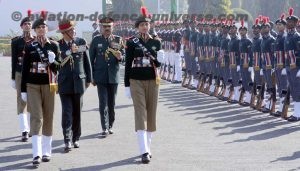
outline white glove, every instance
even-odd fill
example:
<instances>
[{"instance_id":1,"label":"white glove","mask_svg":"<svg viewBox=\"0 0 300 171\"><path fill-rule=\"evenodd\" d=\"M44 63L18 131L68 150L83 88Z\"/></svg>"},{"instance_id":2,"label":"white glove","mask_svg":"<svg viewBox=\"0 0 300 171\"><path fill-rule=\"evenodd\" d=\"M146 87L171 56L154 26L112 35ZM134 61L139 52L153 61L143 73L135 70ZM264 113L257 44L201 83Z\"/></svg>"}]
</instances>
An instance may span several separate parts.
<instances>
[{"instance_id":1,"label":"white glove","mask_svg":"<svg viewBox=\"0 0 300 171\"><path fill-rule=\"evenodd\" d=\"M299 78L300 76L300 70L298 70L296 77Z\"/></svg>"},{"instance_id":2,"label":"white glove","mask_svg":"<svg viewBox=\"0 0 300 171\"><path fill-rule=\"evenodd\" d=\"M48 51L48 57L49 63L54 63L56 55L55 56L54 52L50 51Z\"/></svg>"},{"instance_id":3,"label":"white glove","mask_svg":"<svg viewBox=\"0 0 300 171\"><path fill-rule=\"evenodd\" d=\"M286 68L283 68L281 72L281 75L287 75Z\"/></svg>"},{"instance_id":4,"label":"white glove","mask_svg":"<svg viewBox=\"0 0 300 171\"><path fill-rule=\"evenodd\" d=\"M195 61L198 62L198 57L195 57Z\"/></svg>"},{"instance_id":5,"label":"white glove","mask_svg":"<svg viewBox=\"0 0 300 171\"><path fill-rule=\"evenodd\" d=\"M125 87L125 96L129 99L131 99L131 96L130 87Z\"/></svg>"},{"instance_id":6,"label":"white glove","mask_svg":"<svg viewBox=\"0 0 300 171\"><path fill-rule=\"evenodd\" d=\"M164 59L165 55L163 50L159 50L157 53L157 58L158 62L162 63Z\"/></svg>"},{"instance_id":7,"label":"white glove","mask_svg":"<svg viewBox=\"0 0 300 171\"><path fill-rule=\"evenodd\" d=\"M11 80L11 84L12 88L16 89L16 84L15 80Z\"/></svg>"},{"instance_id":8,"label":"white glove","mask_svg":"<svg viewBox=\"0 0 300 171\"><path fill-rule=\"evenodd\" d=\"M179 53L182 58L184 56L184 52L182 48Z\"/></svg>"},{"instance_id":9,"label":"white glove","mask_svg":"<svg viewBox=\"0 0 300 171\"><path fill-rule=\"evenodd\" d=\"M237 72L241 71L240 70L240 66L238 64L237 68Z\"/></svg>"},{"instance_id":10,"label":"white glove","mask_svg":"<svg viewBox=\"0 0 300 171\"><path fill-rule=\"evenodd\" d=\"M275 69L271 69L271 73L274 73L275 71Z\"/></svg>"},{"instance_id":11,"label":"white glove","mask_svg":"<svg viewBox=\"0 0 300 171\"><path fill-rule=\"evenodd\" d=\"M261 76L265 75L263 73L263 69L260 69L260 76Z\"/></svg>"},{"instance_id":12,"label":"white glove","mask_svg":"<svg viewBox=\"0 0 300 171\"><path fill-rule=\"evenodd\" d=\"M253 73L253 67L249 67L248 70L248 72Z\"/></svg>"},{"instance_id":13,"label":"white glove","mask_svg":"<svg viewBox=\"0 0 300 171\"><path fill-rule=\"evenodd\" d=\"M27 102L27 93L23 92L21 92L21 97L24 102Z\"/></svg>"}]
</instances>

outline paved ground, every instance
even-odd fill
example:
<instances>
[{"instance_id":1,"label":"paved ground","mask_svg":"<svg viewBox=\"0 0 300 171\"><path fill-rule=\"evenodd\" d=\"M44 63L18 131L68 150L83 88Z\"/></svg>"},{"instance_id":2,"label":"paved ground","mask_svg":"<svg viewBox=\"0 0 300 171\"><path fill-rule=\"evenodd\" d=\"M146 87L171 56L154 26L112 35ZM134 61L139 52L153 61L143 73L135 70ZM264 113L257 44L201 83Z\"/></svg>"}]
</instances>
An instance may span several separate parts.
<instances>
[{"instance_id":1,"label":"paved ground","mask_svg":"<svg viewBox=\"0 0 300 171\"><path fill-rule=\"evenodd\" d=\"M131 101L125 98L123 84L120 85L117 101L116 112L115 134L104 139L99 136L100 128L100 120L98 109L97 91L95 87L89 88L85 94L82 118L82 130L81 147L67 154L63 153L62 133L60 124L61 118L60 98L56 95L55 120L52 162L42 164L38 170L122 170L130 171L137 170L145 170L164 171L168 170L223 171L236 171L281 170L285 171L300 170L300 130L299 123L289 123L283 120L242 107L221 102L211 97L182 88L178 85L163 83L161 87L158 114L158 131L154 134L152 150L153 158L149 165L140 164L139 160L136 136L134 132L133 107ZM15 92L10 86L10 58L0 58L0 73L2 77L0 84L0 130L0 170L32 170L31 163L32 158L30 142L26 143L19 142L18 122L16 112Z\"/></svg>"}]
</instances>

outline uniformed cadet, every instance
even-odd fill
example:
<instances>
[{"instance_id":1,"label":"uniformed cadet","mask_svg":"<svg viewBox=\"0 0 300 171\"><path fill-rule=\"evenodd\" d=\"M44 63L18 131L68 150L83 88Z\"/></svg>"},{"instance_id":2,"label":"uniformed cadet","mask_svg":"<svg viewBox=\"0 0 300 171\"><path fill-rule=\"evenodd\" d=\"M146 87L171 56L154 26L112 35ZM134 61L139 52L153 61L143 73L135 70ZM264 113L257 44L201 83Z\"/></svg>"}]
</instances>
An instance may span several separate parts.
<instances>
[{"instance_id":1,"label":"uniformed cadet","mask_svg":"<svg viewBox=\"0 0 300 171\"><path fill-rule=\"evenodd\" d=\"M160 62L162 62L162 57L157 58L157 53L161 48L161 43L159 39L152 37L149 33L150 26L149 24L150 20L147 16L147 12L145 7L142 7L142 15L136 20L135 26L138 30L138 34L129 39L126 46L127 47L126 52L125 78L125 93L128 98L132 98L134 107L135 119L135 130L137 133L138 141L141 157L141 161L146 164L150 162L151 154L150 146L152 139L152 134L156 129L156 112L158 99L159 83L159 75L156 69L158 67L160 67Z\"/></svg>"},{"instance_id":2,"label":"uniformed cadet","mask_svg":"<svg viewBox=\"0 0 300 171\"><path fill-rule=\"evenodd\" d=\"M198 91L203 91L205 78L204 61L204 51L203 47L204 35L204 17L203 20L202 18L198 24L198 28L197 43L197 59L196 59L198 63L199 69L199 74L197 80L198 78L198 88L197 86Z\"/></svg>"},{"instance_id":3,"label":"uniformed cadet","mask_svg":"<svg viewBox=\"0 0 300 171\"><path fill-rule=\"evenodd\" d=\"M173 36L173 40L174 52L173 56L174 66L174 80L173 78L172 83L176 84L177 83L181 83L182 79L182 71L181 58L180 53L181 47L181 43L182 35L180 30L179 25L175 25L175 28Z\"/></svg>"},{"instance_id":4,"label":"uniformed cadet","mask_svg":"<svg viewBox=\"0 0 300 171\"><path fill-rule=\"evenodd\" d=\"M233 93L231 89L230 91L231 91L228 101L231 103L237 103L239 102L240 94L239 88L240 72L240 59L239 48L240 38L237 34L237 27L233 21L231 21L230 26L230 32L229 30L230 38L231 38L228 44L228 48L230 65L229 64L230 72L230 84L231 84L233 88Z\"/></svg>"},{"instance_id":5,"label":"uniformed cadet","mask_svg":"<svg viewBox=\"0 0 300 171\"><path fill-rule=\"evenodd\" d=\"M47 162L50 161L52 146L53 123L54 103L54 97L57 90L57 85L55 82L55 72L57 71L59 63L59 48L58 43L48 39L46 36L48 29L45 19L45 11L42 11L41 16L42 18L36 20L32 26L36 34L36 38L30 45L26 46L22 69L21 94L23 100L26 101L31 113L30 120L30 131L32 135L33 164L33 166L38 167L41 161Z\"/></svg>"},{"instance_id":6,"label":"uniformed cadet","mask_svg":"<svg viewBox=\"0 0 300 171\"><path fill-rule=\"evenodd\" d=\"M261 23L260 25L258 17L255 21L255 23L252 27L252 31L254 38L253 36L252 43L252 48L251 48L253 55L253 63L252 67L254 68L254 82L255 83L251 84L251 96L250 107L255 109L260 110L261 109L262 101L261 95L263 95L263 84L262 75L260 71L262 67L261 54L261 44L262 40L261 31Z\"/></svg>"},{"instance_id":7,"label":"uniformed cadet","mask_svg":"<svg viewBox=\"0 0 300 171\"><path fill-rule=\"evenodd\" d=\"M202 38L203 38L202 51L202 57L201 61L202 65L201 64L202 69L201 71L202 77L201 82L199 87L200 87L199 91L204 93L208 93L206 91L207 85L208 87L208 83L210 72L210 58L212 54L211 55L210 37L210 26L209 21L204 21L203 25L204 31Z\"/></svg>"},{"instance_id":8,"label":"uniformed cadet","mask_svg":"<svg viewBox=\"0 0 300 171\"><path fill-rule=\"evenodd\" d=\"M216 59L217 63L216 61L217 69L217 77L214 79L216 80L215 85L215 89L213 94L210 95L212 95L216 97L217 97L220 91L221 83L221 69L220 52L221 42L223 34L223 30L224 20L223 18L217 25L218 29L218 34L216 38L217 39L216 48Z\"/></svg>"},{"instance_id":9,"label":"uniformed cadet","mask_svg":"<svg viewBox=\"0 0 300 171\"><path fill-rule=\"evenodd\" d=\"M93 84L97 86L99 102L99 108L101 121L102 131L101 135L105 137L109 134L113 134L113 130L112 130L115 119L115 102L119 80L119 63L121 62L122 58L123 45L123 41L121 37L116 35L112 35L113 25L113 18L105 17L100 20L101 26L102 34L97 36L92 40L89 51L92 68L93 76Z\"/></svg>"},{"instance_id":10,"label":"uniformed cadet","mask_svg":"<svg viewBox=\"0 0 300 171\"><path fill-rule=\"evenodd\" d=\"M252 47L252 43L248 36L248 29L244 24L244 20L241 20L241 26L239 29L239 31L241 38L239 45L240 58L241 60L240 65L241 69L242 85L242 89L244 89L240 91L243 91L241 95L240 104L243 106L248 106L250 105L251 97L251 89L250 85L253 84L252 78L251 77L251 73L253 73L253 68L252 66L253 60L251 48ZM245 96L245 100L244 98Z\"/></svg>"},{"instance_id":11,"label":"uniformed cadet","mask_svg":"<svg viewBox=\"0 0 300 171\"><path fill-rule=\"evenodd\" d=\"M286 21L283 13L280 18L275 22L277 30L278 30L278 34L276 38L274 46L275 64L276 81L277 87L277 91L279 95L279 107L276 113L270 113L273 115L277 117L283 116L282 115L285 97L287 90L287 75L285 67L285 59L284 46L284 42L286 35L285 29L286 23Z\"/></svg>"},{"instance_id":12,"label":"uniformed cadet","mask_svg":"<svg viewBox=\"0 0 300 171\"><path fill-rule=\"evenodd\" d=\"M230 40L229 31L230 26L227 24L227 20L223 26L222 31L223 31L222 36L220 47L219 62L220 60L220 72L221 72L220 76L223 83L219 98L224 101L226 101L229 99L230 91L230 84L229 79L230 77L229 62L228 44Z\"/></svg>"},{"instance_id":13,"label":"uniformed cadet","mask_svg":"<svg viewBox=\"0 0 300 171\"><path fill-rule=\"evenodd\" d=\"M12 55L11 60L12 74L11 72L12 86L15 90L16 88L17 96L17 112L19 119L19 125L21 132L21 140L24 142L28 140L30 128L30 114L28 110L26 108L26 102L24 102L21 98L21 75L23 59L25 53L25 49L26 45L31 43L34 39L34 38L31 33L31 28L32 22L30 18L31 12L31 10L28 10L28 16L21 20L20 27L21 27L23 31L23 35L22 36L18 36L12 39L11 43L11 47Z\"/></svg>"},{"instance_id":14,"label":"uniformed cadet","mask_svg":"<svg viewBox=\"0 0 300 171\"><path fill-rule=\"evenodd\" d=\"M213 21L211 24L210 44L211 50L211 54L210 63L211 71L209 83L209 87L208 92L211 96L214 95L215 89L216 89L216 85L219 73L218 70L218 33L218 24L216 19L213 19Z\"/></svg>"},{"instance_id":15,"label":"uniformed cadet","mask_svg":"<svg viewBox=\"0 0 300 171\"><path fill-rule=\"evenodd\" d=\"M197 60L196 56L197 52L197 36L199 32L198 31L196 27L196 20L194 19L190 21L190 25L191 29L189 40L190 46L189 44L190 50L189 57L191 58L189 59L191 63L190 64L191 78L190 76L189 84L188 88L192 90L196 90L198 86L198 82L197 75L198 68L197 67Z\"/></svg>"},{"instance_id":16,"label":"uniformed cadet","mask_svg":"<svg viewBox=\"0 0 300 171\"><path fill-rule=\"evenodd\" d=\"M267 18L264 18L264 21L262 25L262 36L261 48L263 63L263 71L264 79L266 83L266 91L269 95L269 97L267 100L264 96L264 103L263 101L264 106L262 109L263 114L264 113L270 113L274 112L275 108L276 98L276 88L274 76L275 76L274 69L274 45L275 39L270 33L270 31L271 27Z\"/></svg>"},{"instance_id":17,"label":"uniformed cadet","mask_svg":"<svg viewBox=\"0 0 300 171\"><path fill-rule=\"evenodd\" d=\"M65 152L69 152L71 149L71 141L75 148L79 148L79 139L81 135L81 112L83 101L83 95L86 88L88 88L91 82L91 66L89 58L87 51L87 45L85 40L77 37L75 37L75 22L68 20L61 20L58 26L59 29L58 32L62 33L63 37L59 42L59 46L61 53L61 66L59 70L58 81L58 91L60 96L62 107L62 125L65 147Z\"/></svg>"},{"instance_id":18,"label":"uniformed cadet","mask_svg":"<svg viewBox=\"0 0 300 171\"><path fill-rule=\"evenodd\" d=\"M291 7L289 11L289 15L286 19L287 23L286 27L287 29L287 35L284 42L284 46L287 59L285 63L286 63L287 76L288 78L290 89L290 93L293 99L294 103L294 111L292 115L288 118L288 121L292 122L299 121L300 119L300 93L299 89L300 85L300 35L296 30L296 26L299 19L297 16L293 15L294 10Z\"/></svg>"},{"instance_id":19,"label":"uniformed cadet","mask_svg":"<svg viewBox=\"0 0 300 171\"><path fill-rule=\"evenodd\" d=\"M182 32L183 36L183 42L184 48L183 46L184 56L184 77L182 82L182 86L184 87L188 87L189 86L189 82L191 75L191 65L190 48L190 39L191 29L189 24L189 20L184 20L183 24L184 24L185 27Z\"/></svg>"}]
</instances>

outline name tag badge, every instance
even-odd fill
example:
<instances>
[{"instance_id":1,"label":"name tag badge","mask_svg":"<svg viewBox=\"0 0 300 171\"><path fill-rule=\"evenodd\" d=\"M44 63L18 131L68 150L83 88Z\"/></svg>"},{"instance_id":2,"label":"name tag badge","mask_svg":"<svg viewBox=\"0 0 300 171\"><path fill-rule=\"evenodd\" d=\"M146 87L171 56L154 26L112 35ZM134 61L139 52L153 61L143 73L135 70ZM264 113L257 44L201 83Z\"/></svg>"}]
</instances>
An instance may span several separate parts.
<instances>
[{"instance_id":1,"label":"name tag badge","mask_svg":"<svg viewBox=\"0 0 300 171\"><path fill-rule=\"evenodd\" d=\"M104 46L101 44L96 45L99 47L97 48L102 48Z\"/></svg>"},{"instance_id":2,"label":"name tag badge","mask_svg":"<svg viewBox=\"0 0 300 171\"><path fill-rule=\"evenodd\" d=\"M150 64L150 60L148 59L142 59L143 64L148 65Z\"/></svg>"},{"instance_id":3,"label":"name tag badge","mask_svg":"<svg viewBox=\"0 0 300 171\"><path fill-rule=\"evenodd\" d=\"M86 45L82 45L78 46L78 52L85 52L87 50Z\"/></svg>"},{"instance_id":4,"label":"name tag badge","mask_svg":"<svg viewBox=\"0 0 300 171\"><path fill-rule=\"evenodd\" d=\"M46 69L46 65L42 63L38 63L38 70L41 71L45 71Z\"/></svg>"}]
</instances>

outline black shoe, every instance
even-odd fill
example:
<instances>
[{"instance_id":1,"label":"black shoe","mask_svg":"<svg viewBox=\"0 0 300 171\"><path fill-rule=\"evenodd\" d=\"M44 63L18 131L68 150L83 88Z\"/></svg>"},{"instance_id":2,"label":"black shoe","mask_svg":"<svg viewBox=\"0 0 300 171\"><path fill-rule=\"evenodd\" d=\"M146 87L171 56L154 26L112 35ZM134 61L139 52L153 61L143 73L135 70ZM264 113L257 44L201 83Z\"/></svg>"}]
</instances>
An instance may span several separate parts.
<instances>
[{"instance_id":1,"label":"black shoe","mask_svg":"<svg viewBox=\"0 0 300 171\"><path fill-rule=\"evenodd\" d=\"M22 132L22 139L21 137L22 142L27 142L29 138L29 136L28 132Z\"/></svg>"},{"instance_id":2,"label":"black shoe","mask_svg":"<svg viewBox=\"0 0 300 171\"><path fill-rule=\"evenodd\" d=\"M264 108L260 111L264 113L269 113L270 111L270 109L266 108Z\"/></svg>"},{"instance_id":3,"label":"black shoe","mask_svg":"<svg viewBox=\"0 0 300 171\"><path fill-rule=\"evenodd\" d=\"M249 106L250 106L250 103L246 102L244 102L240 104L242 105L240 106L246 106L244 107Z\"/></svg>"},{"instance_id":4,"label":"black shoe","mask_svg":"<svg viewBox=\"0 0 300 171\"><path fill-rule=\"evenodd\" d=\"M270 115L277 117L281 117L282 113L278 111L274 112L276 113L270 113Z\"/></svg>"},{"instance_id":5,"label":"black shoe","mask_svg":"<svg viewBox=\"0 0 300 171\"><path fill-rule=\"evenodd\" d=\"M148 164L150 162L150 158L149 153L144 153L141 157L141 162L144 164Z\"/></svg>"},{"instance_id":6,"label":"black shoe","mask_svg":"<svg viewBox=\"0 0 300 171\"><path fill-rule=\"evenodd\" d=\"M114 134L114 130L113 132L112 128L111 128L108 130L109 134Z\"/></svg>"},{"instance_id":7,"label":"black shoe","mask_svg":"<svg viewBox=\"0 0 300 171\"><path fill-rule=\"evenodd\" d=\"M239 102L236 100L231 100L229 101L228 102L228 103L233 104L237 104Z\"/></svg>"},{"instance_id":8,"label":"black shoe","mask_svg":"<svg viewBox=\"0 0 300 171\"><path fill-rule=\"evenodd\" d=\"M296 117L292 115L293 116L290 116L287 120L290 122L295 122L300 121L300 117Z\"/></svg>"},{"instance_id":9,"label":"black shoe","mask_svg":"<svg viewBox=\"0 0 300 171\"><path fill-rule=\"evenodd\" d=\"M101 133L101 136L106 137L110 134L109 133L107 129L105 130Z\"/></svg>"},{"instance_id":10,"label":"black shoe","mask_svg":"<svg viewBox=\"0 0 300 171\"><path fill-rule=\"evenodd\" d=\"M72 143L68 142L66 143L65 144L65 148L64 149L65 153L67 153L71 151L71 144Z\"/></svg>"},{"instance_id":11,"label":"black shoe","mask_svg":"<svg viewBox=\"0 0 300 171\"><path fill-rule=\"evenodd\" d=\"M37 156L33 159L32 163L34 167L39 167L39 166L41 162L41 158L38 156Z\"/></svg>"},{"instance_id":12,"label":"black shoe","mask_svg":"<svg viewBox=\"0 0 300 171\"><path fill-rule=\"evenodd\" d=\"M50 156L43 155L42 157L42 161L45 162L49 162L50 160Z\"/></svg>"},{"instance_id":13,"label":"black shoe","mask_svg":"<svg viewBox=\"0 0 300 171\"><path fill-rule=\"evenodd\" d=\"M73 143L74 147L75 148L79 148L80 146L78 141L76 141Z\"/></svg>"}]
</instances>

